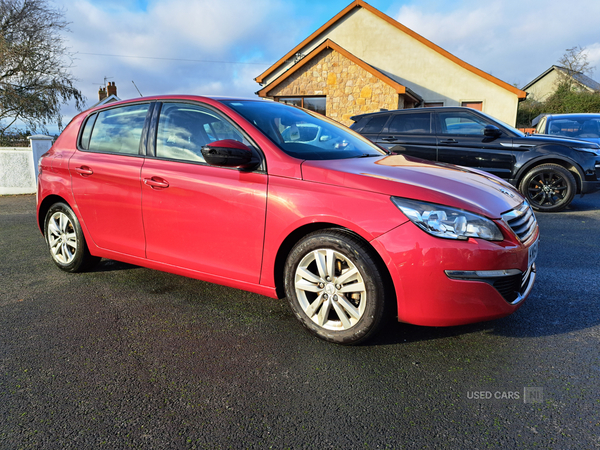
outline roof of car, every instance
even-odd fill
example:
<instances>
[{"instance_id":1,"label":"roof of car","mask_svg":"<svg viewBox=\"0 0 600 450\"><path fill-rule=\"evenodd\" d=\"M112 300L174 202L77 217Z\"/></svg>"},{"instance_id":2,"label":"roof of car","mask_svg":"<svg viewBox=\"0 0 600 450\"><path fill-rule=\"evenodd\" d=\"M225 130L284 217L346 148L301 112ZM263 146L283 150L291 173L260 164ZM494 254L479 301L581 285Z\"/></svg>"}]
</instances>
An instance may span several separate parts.
<instances>
[{"instance_id":1,"label":"roof of car","mask_svg":"<svg viewBox=\"0 0 600 450\"><path fill-rule=\"evenodd\" d=\"M408 114L418 112L433 112L440 111L459 110L463 110L467 109L477 111L471 108L459 106L443 106L439 107L428 107L412 108L404 109L388 110L384 110L376 112L356 115L351 117L351 120L357 121L364 117L376 115L391 114Z\"/></svg>"},{"instance_id":2,"label":"roof of car","mask_svg":"<svg viewBox=\"0 0 600 450\"><path fill-rule=\"evenodd\" d=\"M545 117L555 119L567 119L571 117L594 117L592 116L600 117L600 113L572 113L550 114L543 113L532 119L532 126L537 126L541 119Z\"/></svg>"}]
</instances>

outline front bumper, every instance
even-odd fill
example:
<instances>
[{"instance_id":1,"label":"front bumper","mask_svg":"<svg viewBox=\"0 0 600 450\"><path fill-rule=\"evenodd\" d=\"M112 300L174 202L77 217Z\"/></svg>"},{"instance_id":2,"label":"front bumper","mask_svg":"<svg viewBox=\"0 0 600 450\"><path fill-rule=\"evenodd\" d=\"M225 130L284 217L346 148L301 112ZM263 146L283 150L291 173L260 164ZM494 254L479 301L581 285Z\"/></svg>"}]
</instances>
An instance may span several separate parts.
<instances>
[{"instance_id":1,"label":"front bumper","mask_svg":"<svg viewBox=\"0 0 600 450\"><path fill-rule=\"evenodd\" d=\"M393 279L398 305L398 321L417 325L434 326L452 326L495 319L509 315L516 311L531 292L535 281L535 266L528 263L528 249L540 235L538 231L523 245L513 241L491 242L479 239L461 241L437 238L424 232L408 221L372 242L383 257ZM485 271L493 271L497 276L486 276ZM500 275L504 270L508 276Z\"/></svg>"},{"instance_id":2,"label":"front bumper","mask_svg":"<svg viewBox=\"0 0 600 450\"><path fill-rule=\"evenodd\" d=\"M582 183L581 190L581 194L587 194L595 192L599 190L600 190L600 181L583 181Z\"/></svg>"}]
</instances>

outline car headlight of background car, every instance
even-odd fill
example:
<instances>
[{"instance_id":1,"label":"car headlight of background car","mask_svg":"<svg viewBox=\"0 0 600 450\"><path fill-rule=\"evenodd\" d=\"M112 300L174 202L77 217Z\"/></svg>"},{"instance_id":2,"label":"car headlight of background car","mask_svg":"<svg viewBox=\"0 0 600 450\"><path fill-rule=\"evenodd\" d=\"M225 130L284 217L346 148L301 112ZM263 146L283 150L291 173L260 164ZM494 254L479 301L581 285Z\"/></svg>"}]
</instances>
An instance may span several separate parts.
<instances>
[{"instance_id":1,"label":"car headlight of background car","mask_svg":"<svg viewBox=\"0 0 600 450\"><path fill-rule=\"evenodd\" d=\"M494 222L482 216L446 206L396 197L391 197L392 202L416 225L424 231L436 237L451 239L466 240L471 237L494 241L503 241L503 235Z\"/></svg>"}]
</instances>

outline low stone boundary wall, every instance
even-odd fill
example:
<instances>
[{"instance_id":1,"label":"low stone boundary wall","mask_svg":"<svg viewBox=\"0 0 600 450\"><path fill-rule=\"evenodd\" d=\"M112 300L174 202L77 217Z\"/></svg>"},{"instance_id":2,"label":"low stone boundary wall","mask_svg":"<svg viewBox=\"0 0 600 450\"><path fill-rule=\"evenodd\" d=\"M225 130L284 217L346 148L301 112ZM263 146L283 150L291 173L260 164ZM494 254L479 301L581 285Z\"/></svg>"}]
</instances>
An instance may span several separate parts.
<instances>
[{"instance_id":1,"label":"low stone boundary wall","mask_svg":"<svg viewBox=\"0 0 600 450\"><path fill-rule=\"evenodd\" d=\"M52 137L41 135L28 137L31 143L30 147L0 147L0 195L31 194L36 192L37 186L37 167L38 161L41 155L50 149L52 142Z\"/></svg>"}]
</instances>

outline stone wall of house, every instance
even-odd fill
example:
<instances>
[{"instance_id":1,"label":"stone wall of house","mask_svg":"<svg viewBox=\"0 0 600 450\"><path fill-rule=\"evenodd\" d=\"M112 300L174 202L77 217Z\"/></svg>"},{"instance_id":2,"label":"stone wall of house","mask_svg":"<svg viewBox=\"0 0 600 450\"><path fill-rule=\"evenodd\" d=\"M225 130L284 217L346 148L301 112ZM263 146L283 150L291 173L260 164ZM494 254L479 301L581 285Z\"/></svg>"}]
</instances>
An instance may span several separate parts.
<instances>
[{"instance_id":1,"label":"stone wall of house","mask_svg":"<svg viewBox=\"0 0 600 450\"><path fill-rule=\"evenodd\" d=\"M346 125L352 125L351 116L363 113L376 112L382 109L400 109L404 107L403 96L399 95L393 88L341 54L331 49L325 49L320 54L315 56L309 63L272 90L267 92L268 97L304 96L319 95L326 96L326 115Z\"/></svg>"}]
</instances>

